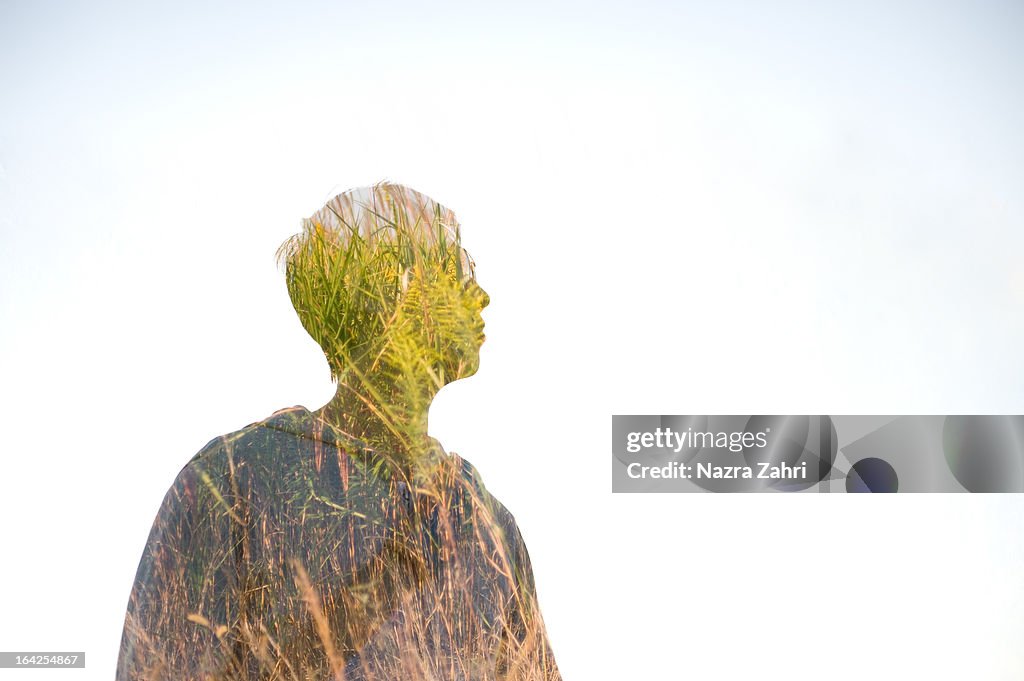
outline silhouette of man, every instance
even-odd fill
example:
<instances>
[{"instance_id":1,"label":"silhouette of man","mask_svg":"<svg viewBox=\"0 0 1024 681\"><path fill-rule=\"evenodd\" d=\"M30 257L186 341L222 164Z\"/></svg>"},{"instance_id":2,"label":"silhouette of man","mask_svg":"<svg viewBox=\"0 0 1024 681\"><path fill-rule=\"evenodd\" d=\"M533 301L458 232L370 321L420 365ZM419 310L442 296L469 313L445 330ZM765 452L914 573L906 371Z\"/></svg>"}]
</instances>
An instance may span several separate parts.
<instances>
[{"instance_id":1,"label":"silhouette of man","mask_svg":"<svg viewBox=\"0 0 1024 681\"><path fill-rule=\"evenodd\" d=\"M513 517L486 489L474 467L427 435L428 405L441 386L477 371L487 295L476 283L473 262L461 246L455 214L425 196L400 185L383 183L338 195L304 223L302 231L284 243L277 255L285 267L289 294L303 326L324 350L337 390L333 399L314 413L298 405L211 441L182 469L164 499L147 541L128 603L117 670L117 681L171 679L367 679L528 679L560 681L538 605L529 554Z\"/></svg>"}]
</instances>

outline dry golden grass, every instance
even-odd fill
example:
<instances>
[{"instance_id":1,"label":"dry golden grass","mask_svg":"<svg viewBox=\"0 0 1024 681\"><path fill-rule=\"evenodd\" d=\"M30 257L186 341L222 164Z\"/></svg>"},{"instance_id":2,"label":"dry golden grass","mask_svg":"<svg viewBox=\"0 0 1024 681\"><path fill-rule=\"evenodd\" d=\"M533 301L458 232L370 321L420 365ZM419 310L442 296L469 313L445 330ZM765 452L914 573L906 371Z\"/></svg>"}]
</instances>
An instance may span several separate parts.
<instances>
[{"instance_id":1,"label":"dry golden grass","mask_svg":"<svg viewBox=\"0 0 1024 681\"><path fill-rule=\"evenodd\" d=\"M488 492L458 455L439 456L432 476L412 489L400 466L354 442L301 436L313 415L304 410L293 410L214 441L184 468L164 500L143 555L126 618L117 679L183 680L430 679L559 679L540 614L528 553L511 515Z\"/></svg>"}]
</instances>

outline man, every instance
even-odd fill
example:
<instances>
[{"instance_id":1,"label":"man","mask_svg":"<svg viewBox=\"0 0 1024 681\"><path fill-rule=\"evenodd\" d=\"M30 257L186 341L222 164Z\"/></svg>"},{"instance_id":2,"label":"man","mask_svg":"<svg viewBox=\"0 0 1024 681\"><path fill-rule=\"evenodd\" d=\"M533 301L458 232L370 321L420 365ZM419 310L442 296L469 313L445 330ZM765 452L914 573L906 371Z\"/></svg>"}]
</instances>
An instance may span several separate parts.
<instances>
[{"instance_id":1,"label":"man","mask_svg":"<svg viewBox=\"0 0 1024 681\"><path fill-rule=\"evenodd\" d=\"M458 224L452 212L405 186L384 183L336 196L279 249L291 299L303 325L324 351L337 389L334 399L313 413L298 405L208 443L182 470L164 499L143 554L127 609L117 673L118 680L195 679L519 679L560 681L539 609L529 555L512 515L487 491L474 467L456 454L448 454L426 431L431 398L447 383L473 374L478 366L487 294L476 284L472 261L461 247Z\"/></svg>"}]
</instances>

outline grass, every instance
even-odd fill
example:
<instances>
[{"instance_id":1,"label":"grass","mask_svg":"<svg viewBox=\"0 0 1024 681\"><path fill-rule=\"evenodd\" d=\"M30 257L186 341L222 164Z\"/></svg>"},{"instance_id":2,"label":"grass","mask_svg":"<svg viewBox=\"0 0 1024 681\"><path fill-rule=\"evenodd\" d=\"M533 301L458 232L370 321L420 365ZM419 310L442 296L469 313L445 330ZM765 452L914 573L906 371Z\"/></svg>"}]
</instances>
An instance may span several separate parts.
<instances>
[{"instance_id":1,"label":"grass","mask_svg":"<svg viewBox=\"0 0 1024 681\"><path fill-rule=\"evenodd\" d=\"M161 506L141 560L126 615L117 679L162 680L428 680L443 679L561 681L542 622L528 551L510 513L485 490L473 468L426 435L426 414L439 387L476 371L486 295L476 284L472 261L461 247L458 225L450 211L401 186L381 184L365 195L345 194L332 201L279 249L290 295L304 327L322 347L338 389L335 399L320 411L284 410L269 420L215 440L183 468Z\"/></svg>"}]
</instances>

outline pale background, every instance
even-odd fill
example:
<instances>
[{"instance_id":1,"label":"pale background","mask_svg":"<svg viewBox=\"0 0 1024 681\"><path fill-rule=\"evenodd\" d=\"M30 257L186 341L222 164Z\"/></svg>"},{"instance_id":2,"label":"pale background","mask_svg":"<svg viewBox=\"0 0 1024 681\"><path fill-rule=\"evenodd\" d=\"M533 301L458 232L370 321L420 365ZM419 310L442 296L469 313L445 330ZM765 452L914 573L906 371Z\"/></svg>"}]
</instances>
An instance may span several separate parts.
<instances>
[{"instance_id":1,"label":"pale background","mask_svg":"<svg viewBox=\"0 0 1024 681\"><path fill-rule=\"evenodd\" d=\"M612 413L1021 413L1024 409L1024 234L1023 7L1019 2L545 3L339 3L271 6L0 3L0 406L2 420L0 650L86 650L86 670L0 671L0 679L112 679L129 591L156 508L180 468L210 439L298 403L315 410L333 394L324 359L298 323L272 256L277 246L333 194L383 179L408 184L455 210L491 303L479 375L444 389L431 411L432 434L477 465L490 489L515 513L532 557L549 635L565 679L1020 679L1024 671L1024 496L612 496L609 461Z\"/></svg>"}]
</instances>

